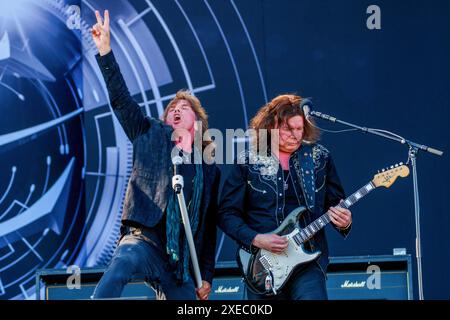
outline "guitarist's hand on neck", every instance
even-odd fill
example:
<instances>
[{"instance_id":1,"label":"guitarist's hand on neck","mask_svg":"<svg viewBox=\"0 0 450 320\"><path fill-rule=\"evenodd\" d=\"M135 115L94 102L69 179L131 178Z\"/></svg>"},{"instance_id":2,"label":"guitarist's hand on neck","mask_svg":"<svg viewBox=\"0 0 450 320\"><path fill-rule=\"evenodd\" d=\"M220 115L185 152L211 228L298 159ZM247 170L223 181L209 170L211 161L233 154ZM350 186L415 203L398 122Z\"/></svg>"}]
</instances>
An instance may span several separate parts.
<instances>
[{"instance_id":1,"label":"guitarist's hand on neck","mask_svg":"<svg viewBox=\"0 0 450 320\"><path fill-rule=\"evenodd\" d=\"M335 207L330 207L328 211L328 214L331 220L334 225L341 229L346 229L351 225L352 221L352 215L350 210L337 206Z\"/></svg>"},{"instance_id":2,"label":"guitarist's hand on neck","mask_svg":"<svg viewBox=\"0 0 450 320\"><path fill-rule=\"evenodd\" d=\"M259 234L257 235L256 235L252 242L252 245L262 249L264 249L273 253L277 254L281 254L288 246L288 240L284 237L274 234Z\"/></svg>"}]
</instances>

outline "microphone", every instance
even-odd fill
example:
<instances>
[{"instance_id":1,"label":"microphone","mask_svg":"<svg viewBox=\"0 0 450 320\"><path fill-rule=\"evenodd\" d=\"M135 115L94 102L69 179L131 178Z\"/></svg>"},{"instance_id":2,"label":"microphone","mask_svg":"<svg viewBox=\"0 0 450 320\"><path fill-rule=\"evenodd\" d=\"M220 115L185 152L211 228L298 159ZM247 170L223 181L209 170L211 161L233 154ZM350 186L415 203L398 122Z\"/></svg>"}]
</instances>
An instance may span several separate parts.
<instances>
[{"instance_id":1,"label":"microphone","mask_svg":"<svg viewBox=\"0 0 450 320\"><path fill-rule=\"evenodd\" d=\"M300 107L303 111L306 120L309 121L310 118L313 117L321 118L332 122L336 122L337 118L322 113L317 111L313 111L313 104L311 100L307 98L303 98Z\"/></svg>"},{"instance_id":2,"label":"microphone","mask_svg":"<svg viewBox=\"0 0 450 320\"><path fill-rule=\"evenodd\" d=\"M184 185L183 177L180 174L180 166L183 162L183 161L182 157L178 156L174 156L172 159L172 163L174 167L174 175L172 178L172 186L176 194L180 193Z\"/></svg>"},{"instance_id":3,"label":"microphone","mask_svg":"<svg viewBox=\"0 0 450 320\"><path fill-rule=\"evenodd\" d=\"M303 98L301 103L300 106L300 107L302 110L307 121L308 120L309 120L310 115L310 111L312 110L313 105L311 100L307 98Z\"/></svg>"},{"instance_id":4,"label":"microphone","mask_svg":"<svg viewBox=\"0 0 450 320\"><path fill-rule=\"evenodd\" d=\"M180 174L179 173L179 167L183 162L183 161L182 157L178 156L174 156L172 159L172 163L174 166L174 175Z\"/></svg>"}]
</instances>

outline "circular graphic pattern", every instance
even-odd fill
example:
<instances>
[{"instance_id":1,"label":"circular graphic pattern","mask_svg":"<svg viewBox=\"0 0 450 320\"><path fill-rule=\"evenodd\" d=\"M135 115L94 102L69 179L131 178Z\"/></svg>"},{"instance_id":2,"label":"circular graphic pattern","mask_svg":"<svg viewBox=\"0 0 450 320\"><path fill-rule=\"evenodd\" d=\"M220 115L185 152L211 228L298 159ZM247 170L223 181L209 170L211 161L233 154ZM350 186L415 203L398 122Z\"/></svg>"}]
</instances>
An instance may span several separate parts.
<instances>
[{"instance_id":1,"label":"circular graphic pattern","mask_svg":"<svg viewBox=\"0 0 450 320\"><path fill-rule=\"evenodd\" d=\"M84 223L84 193L82 171L84 164L84 129L81 102L74 80L70 74L70 69L82 60L79 53L79 40L74 33L65 32L65 18L52 7L44 7L34 3L8 3L10 15L0 27L0 91L2 116L0 120L0 151L2 155L2 164L0 172L0 297L4 299L29 298L34 295L35 272L38 268L59 267L67 264L67 258L75 252L80 231ZM63 41L64 51L54 46L55 41ZM64 31L42 37L50 29ZM24 18L31 14L34 18L33 23Z\"/></svg>"},{"instance_id":2,"label":"circular graphic pattern","mask_svg":"<svg viewBox=\"0 0 450 320\"><path fill-rule=\"evenodd\" d=\"M261 70L249 32L235 2L192 1L124 1L84 0L77 3L58 0L29 1L8 8L16 18L0 26L0 95L3 101L2 110L9 115L1 119L0 149L2 156L0 195L0 298L15 299L32 298L34 293L34 271L44 268L63 268L73 264L83 267L106 265L112 255L117 239L124 196L132 164L132 147L109 106L107 91L95 58L96 50L88 30L95 22L94 10L108 9L111 15L112 47L131 94L148 116L159 117L178 89L187 88L198 96L210 115L210 126L223 130L227 128L246 128L249 120L248 109L260 106L268 100ZM68 9L75 4L81 7L80 29L69 29L66 22L73 17L73 10ZM219 238L218 259L229 259L222 249L225 239L221 234ZM21 228L10 229L11 222L23 221Z\"/></svg>"}]
</instances>

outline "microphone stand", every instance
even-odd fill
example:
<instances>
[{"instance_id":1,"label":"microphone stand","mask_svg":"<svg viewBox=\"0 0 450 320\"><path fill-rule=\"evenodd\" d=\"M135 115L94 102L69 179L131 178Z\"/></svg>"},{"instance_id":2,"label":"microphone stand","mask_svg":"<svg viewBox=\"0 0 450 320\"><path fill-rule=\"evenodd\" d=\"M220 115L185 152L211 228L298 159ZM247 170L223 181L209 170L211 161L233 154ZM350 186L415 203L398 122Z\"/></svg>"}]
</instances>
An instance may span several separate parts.
<instances>
[{"instance_id":1,"label":"microphone stand","mask_svg":"<svg viewBox=\"0 0 450 320\"><path fill-rule=\"evenodd\" d=\"M172 179L172 187L176 193L179 205L185 232L188 243L191 259L194 271L195 282L197 288L202 288L202 280L198 260L194 242L188 213L185 200L183 191L184 183L183 176L178 173L176 168ZM179 157L180 163L174 163L175 169L182 161L181 157Z\"/></svg>"},{"instance_id":2,"label":"microphone stand","mask_svg":"<svg viewBox=\"0 0 450 320\"><path fill-rule=\"evenodd\" d=\"M314 111L306 112L306 119L311 116L347 126L359 130L363 132L372 134L398 142L409 147L408 158L408 162L411 161L413 176L414 201L415 213L416 239L416 254L418 275L418 288L419 300L424 300L422 278L422 264L420 226L420 209L418 185L417 172L417 155L419 150L425 151L442 157L443 152L433 148L413 142L389 131L364 127L343 121L329 115Z\"/></svg>"}]
</instances>

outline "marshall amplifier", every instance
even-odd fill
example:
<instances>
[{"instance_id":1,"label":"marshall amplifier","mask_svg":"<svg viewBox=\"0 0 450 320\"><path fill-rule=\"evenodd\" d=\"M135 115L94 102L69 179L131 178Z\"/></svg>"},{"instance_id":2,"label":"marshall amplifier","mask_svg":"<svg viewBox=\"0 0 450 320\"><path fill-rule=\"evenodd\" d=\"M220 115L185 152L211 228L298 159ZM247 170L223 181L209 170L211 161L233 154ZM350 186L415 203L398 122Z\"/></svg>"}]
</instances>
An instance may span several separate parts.
<instances>
[{"instance_id":1,"label":"marshall amplifier","mask_svg":"<svg viewBox=\"0 0 450 320\"><path fill-rule=\"evenodd\" d=\"M234 262L222 262L216 264L215 277L212 286L210 295L208 300L245 300L245 286L241 275L236 263Z\"/></svg>"},{"instance_id":2,"label":"marshall amplifier","mask_svg":"<svg viewBox=\"0 0 450 320\"><path fill-rule=\"evenodd\" d=\"M392 255L387 255L385 256L334 257L331 257L329 266L327 272L327 289L329 300L335 300L348 299L352 300L357 299L371 299L408 300L413 299L412 286L411 255L405 255L398 256Z\"/></svg>"},{"instance_id":3,"label":"marshall amplifier","mask_svg":"<svg viewBox=\"0 0 450 320\"><path fill-rule=\"evenodd\" d=\"M74 271L63 269L46 269L38 270L36 274L36 300L75 300L90 299L97 284L103 275L104 269L85 268L87 269L78 269L79 273L79 282L75 281L73 277L77 276ZM144 281L142 277L136 276L125 286L120 299L147 300L156 300L156 293L149 284Z\"/></svg>"},{"instance_id":4,"label":"marshall amplifier","mask_svg":"<svg viewBox=\"0 0 450 320\"><path fill-rule=\"evenodd\" d=\"M330 300L391 299L400 300L413 298L412 290L411 259L410 255L383 255L379 256L365 256L331 257L327 272L327 292ZM39 270L36 274L36 299L54 300L77 299L90 299L97 284L103 274L104 269L80 269L79 287L68 286L68 280L73 274L64 269L51 269ZM215 275L209 300L246 300L245 286L236 262L217 262ZM137 276L125 286L121 299L156 299L156 294L149 284L142 280L142 277Z\"/></svg>"},{"instance_id":5,"label":"marshall amplifier","mask_svg":"<svg viewBox=\"0 0 450 320\"><path fill-rule=\"evenodd\" d=\"M90 299L98 282L103 275L104 269L98 268L86 268L80 270L80 281L78 287L70 286L66 283L71 282L69 278L74 274L64 269L48 269L38 270L36 274L36 300L67 300ZM244 300L244 283L235 263L217 263L216 275L211 289L210 300ZM156 294L149 284L137 277L126 285L121 297L123 299L156 299Z\"/></svg>"},{"instance_id":6,"label":"marshall amplifier","mask_svg":"<svg viewBox=\"0 0 450 320\"><path fill-rule=\"evenodd\" d=\"M413 298L412 287L412 282L411 259L410 255L379 255L375 256L364 256L330 257L330 262L327 272L327 291L329 300L357 300L368 299L379 300L383 299L404 300L408 300ZM246 299L245 290L245 286L236 263L235 262L217 263L216 273L211 294L209 299L216 300L229 300L227 299L239 300Z\"/></svg>"}]
</instances>

